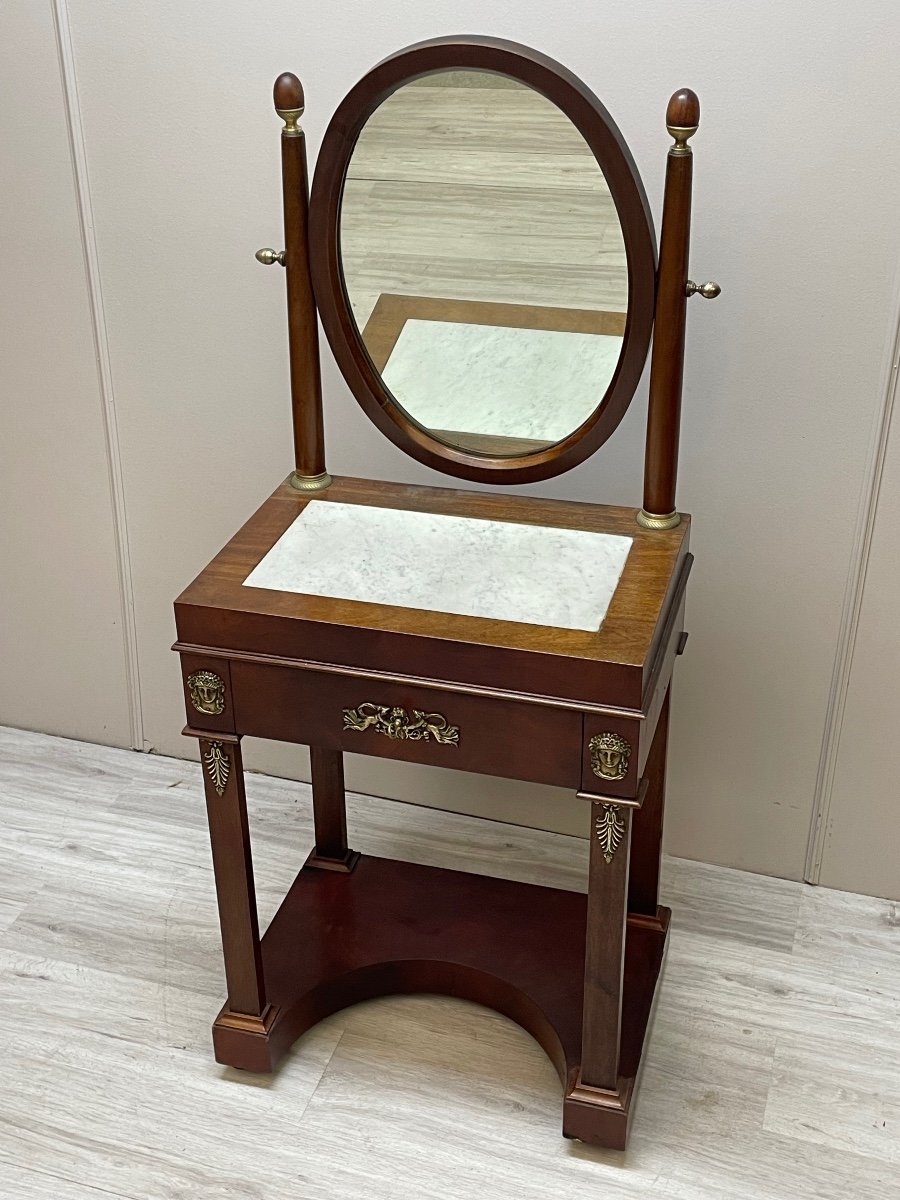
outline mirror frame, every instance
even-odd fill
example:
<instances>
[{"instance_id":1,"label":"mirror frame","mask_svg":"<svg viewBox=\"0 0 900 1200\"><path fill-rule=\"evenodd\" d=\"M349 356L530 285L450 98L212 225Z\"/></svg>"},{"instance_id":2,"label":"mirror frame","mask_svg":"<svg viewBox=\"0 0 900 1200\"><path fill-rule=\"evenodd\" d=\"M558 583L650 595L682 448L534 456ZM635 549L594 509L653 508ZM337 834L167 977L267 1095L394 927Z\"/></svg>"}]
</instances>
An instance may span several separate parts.
<instances>
[{"instance_id":1,"label":"mirror frame","mask_svg":"<svg viewBox=\"0 0 900 1200\"><path fill-rule=\"evenodd\" d=\"M634 395L646 362L653 327L656 284L656 238L647 198L633 158L618 128L596 96L571 72L545 55L510 41L475 36L432 40L410 46L385 59L359 80L336 109L322 141L311 191L309 214L309 261L316 304L333 354L348 386L370 419L392 442L419 461L443 473L477 482L512 485L542 480L563 473L593 454L614 433ZM536 90L559 108L581 134L605 176L621 225L627 260L629 301L622 351L610 384L591 416L562 441L530 454L490 458L451 446L430 435L405 412L384 385L365 348L347 296L340 251L340 216L345 177L359 136L370 116L398 87L436 72L469 69L504 74Z\"/></svg>"}]
</instances>

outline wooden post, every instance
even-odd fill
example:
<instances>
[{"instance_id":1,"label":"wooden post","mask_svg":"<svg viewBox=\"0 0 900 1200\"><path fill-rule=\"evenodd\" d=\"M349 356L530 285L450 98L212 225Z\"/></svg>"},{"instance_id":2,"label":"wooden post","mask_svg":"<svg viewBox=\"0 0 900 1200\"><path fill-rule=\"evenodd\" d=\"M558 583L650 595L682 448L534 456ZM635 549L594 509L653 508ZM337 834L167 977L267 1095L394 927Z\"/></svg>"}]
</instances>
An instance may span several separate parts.
<instances>
[{"instance_id":1,"label":"wooden post","mask_svg":"<svg viewBox=\"0 0 900 1200\"><path fill-rule=\"evenodd\" d=\"M631 808L597 800L592 803L587 930L586 946L580 1084L613 1092L617 1089L621 1031L621 1022L631 825Z\"/></svg>"},{"instance_id":2,"label":"wooden post","mask_svg":"<svg viewBox=\"0 0 900 1200\"><path fill-rule=\"evenodd\" d=\"M347 837L345 792L342 751L311 746L310 753L315 833L315 847L305 865L345 873L351 872L359 859L359 853L348 848Z\"/></svg>"},{"instance_id":3,"label":"wooden post","mask_svg":"<svg viewBox=\"0 0 900 1200\"><path fill-rule=\"evenodd\" d=\"M317 317L310 276L308 250L308 177L305 137L298 121L304 110L304 97L300 80L292 73L284 73L275 82L273 91L275 110L285 123L281 139L285 248L283 262L286 272L295 469L290 482L298 490L313 491L327 488L332 481L325 468L324 439Z\"/></svg>"},{"instance_id":4,"label":"wooden post","mask_svg":"<svg viewBox=\"0 0 900 1200\"><path fill-rule=\"evenodd\" d=\"M267 1008L260 944L241 751L237 737L222 735L200 738L199 744L203 773L230 1012L263 1019Z\"/></svg>"},{"instance_id":5,"label":"wooden post","mask_svg":"<svg viewBox=\"0 0 900 1200\"><path fill-rule=\"evenodd\" d=\"M675 143L668 151L652 352L644 478L643 507L636 520L645 528L666 529L677 525L681 519L674 506L679 442L689 253L692 185L692 152L687 140L698 130L700 117L699 99L690 89L681 89L670 98L666 116L667 128Z\"/></svg>"}]
</instances>

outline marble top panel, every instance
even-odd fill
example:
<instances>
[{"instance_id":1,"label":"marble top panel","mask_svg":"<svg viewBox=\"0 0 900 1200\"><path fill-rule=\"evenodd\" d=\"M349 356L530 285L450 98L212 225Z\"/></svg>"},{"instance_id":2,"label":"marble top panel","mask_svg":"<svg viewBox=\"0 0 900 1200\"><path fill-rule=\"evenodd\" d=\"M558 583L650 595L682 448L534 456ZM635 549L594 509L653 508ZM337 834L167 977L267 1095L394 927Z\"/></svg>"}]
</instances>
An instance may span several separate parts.
<instances>
[{"instance_id":1,"label":"marble top panel","mask_svg":"<svg viewBox=\"0 0 900 1200\"><path fill-rule=\"evenodd\" d=\"M406 320L381 377L400 405L423 427L469 433L558 442L578 428L595 411L616 369L624 340L620 336L413 319Z\"/></svg>"},{"instance_id":2,"label":"marble top panel","mask_svg":"<svg viewBox=\"0 0 900 1200\"><path fill-rule=\"evenodd\" d=\"M245 586L561 628L594 631L600 628L624 568L633 539L617 535L312 499L244 581Z\"/></svg>"}]
</instances>

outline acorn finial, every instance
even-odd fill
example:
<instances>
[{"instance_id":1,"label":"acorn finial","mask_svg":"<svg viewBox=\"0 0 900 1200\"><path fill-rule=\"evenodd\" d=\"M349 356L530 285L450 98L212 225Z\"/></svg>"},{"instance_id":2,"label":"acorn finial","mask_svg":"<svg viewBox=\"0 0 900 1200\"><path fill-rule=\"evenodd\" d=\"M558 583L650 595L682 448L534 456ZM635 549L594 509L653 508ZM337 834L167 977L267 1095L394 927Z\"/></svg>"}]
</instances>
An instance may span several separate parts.
<instances>
[{"instance_id":1,"label":"acorn finial","mask_svg":"<svg viewBox=\"0 0 900 1200\"><path fill-rule=\"evenodd\" d=\"M673 94L667 107L666 122L668 132L675 140L675 144L669 152L676 155L684 155L692 153L687 140L697 132L700 121L700 106L698 97L691 89L683 88Z\"/></svg>"},{"instance_id":2,"label":"acorn finial","mask_svg":"<svg viewBox=\"0 0 900 1200\"><path fill-rule=\"evenodd\" d=\"M279 76L274 83L273 96L275 110L285 123L283 134L288 136L300 134L298 119L304 111L304 95L302 86L298 77L290 72L286 72Z\"/></svg>"}]
</instances>

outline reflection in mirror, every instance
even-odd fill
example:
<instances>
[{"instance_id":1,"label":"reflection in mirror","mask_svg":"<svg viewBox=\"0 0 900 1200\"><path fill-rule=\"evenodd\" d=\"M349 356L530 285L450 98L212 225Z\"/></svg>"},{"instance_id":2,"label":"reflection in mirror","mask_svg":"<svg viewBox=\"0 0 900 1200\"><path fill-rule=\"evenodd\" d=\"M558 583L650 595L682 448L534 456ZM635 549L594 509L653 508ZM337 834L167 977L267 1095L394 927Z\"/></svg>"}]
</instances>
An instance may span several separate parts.
<instances>
[{"instance_id":1,"label":"reflection in mirror","mask_svg":"<svg viewBox=\"0 0 900 1200\"><path fill-rule=\"evenodd\" d=\"M370 117L355 146L345 182L340 223L340 249L348 299L367 351L390 393L409 417L439 440L472 453L498 457L533 453L566 438L594 414L611 382L621 352L628 300L626 255L617 213L600 167L581 135L554 103L508 76L469 70L440 72L399 87Z\"/></svg>"}]
</instances>

